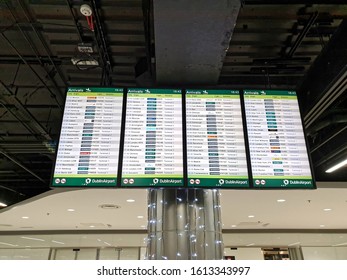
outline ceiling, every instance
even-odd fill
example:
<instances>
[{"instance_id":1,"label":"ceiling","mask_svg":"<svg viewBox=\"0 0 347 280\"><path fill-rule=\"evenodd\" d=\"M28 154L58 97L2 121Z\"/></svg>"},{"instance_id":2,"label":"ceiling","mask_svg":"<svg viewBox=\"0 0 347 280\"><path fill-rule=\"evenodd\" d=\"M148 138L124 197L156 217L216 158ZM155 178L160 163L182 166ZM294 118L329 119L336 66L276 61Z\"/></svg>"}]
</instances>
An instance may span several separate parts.
<instances>
[{"instance_id":1,"label":"ceiling","mask_svg":"<svg viewBox=\"0 0 347 280\"><path fill-rule=\"evenodd\" d=\"M35 248L56 247L78 247L140 246L145 247L147 232L147 190L105 189L65 190L55 189L0 211L0 248L12 248L31 247ZM321 182L317 190L292 190L288 191L278 190L261 191L253 190L227 190L221 191L220 199L223 228L223 237L225 246L244 246L248 247L271 246L340 246L346 246L347 234L347 222L344 217L347 210L347 191L345 183L331 183Z\"/></svg>"},{"instance_id":2,"label":"ceiling","mask_svg":"<svg viewBox=\"0 0 347 280\"><path fill-rule=\"evenodd\" d=\"M2 210L0 214L0 231L35 231L108 230L118 230L147 231L147 190L113 189L88 189L80 190L76 189L71 191L56 189ZM319 190L292 190L288 191L278 190L261 191L257 190L223 190L220 195L223 230L267 230L340 230L347 229L347 220L343 218L347 210L347 189L345 183L319 183ZM276 200L286 200L281 202Z\"/></svg>"},{"instance_id":3,"label":"ceiling","mask_svg":"<svg viewBox=\"0 0 347 280\"><path fill-rule=\"evenodd\" d=\"M157 85L156 60L157 52L154 27L156 19L153 15L153 0L104 0L100 1L64 0L6 0L0 2L0 82L0 198L9 205L49 191L49 184L63 111L66 87L82 85L94 86L103 85L131 87L138 86ZM347 39L347 5L342 1L293 1L243 0L228 48L223 56L222 65L217 83L205 85L211 88L225 88L294 89L298 91L312 159L317 181L334 181L347 182L346 167L331 174L324 173L326 169L347 155L347 115L346 111L347 99L346 91ZM80 13L80 6L87 3L94 9L94 32L90 30L85 16ZM88 54L79 52L77 46L82 43L93 45L94 53ZM201 43L201 57L207 51ZM285 223L277 226L285 227ZM237 221L242 221L240 216Z\"/></svg>"}]
</instances>

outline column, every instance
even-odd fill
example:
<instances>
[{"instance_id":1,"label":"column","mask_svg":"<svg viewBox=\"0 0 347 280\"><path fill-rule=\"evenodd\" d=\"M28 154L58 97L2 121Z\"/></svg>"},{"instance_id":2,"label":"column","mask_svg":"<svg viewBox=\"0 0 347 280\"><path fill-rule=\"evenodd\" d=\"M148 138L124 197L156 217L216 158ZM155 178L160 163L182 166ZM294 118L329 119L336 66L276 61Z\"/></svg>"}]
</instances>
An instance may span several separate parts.
<instances>
[{"instance_id":1,"label":"column","mask_svg":"<svg viewBox=\"0 0 347 280\"><path fill-rule=\"evenodd\" d=\"M147 258L151 260L208 260L223 259L222 225L220 208L219 191L215 190L191 189L150 189L148 195L148 211L149 231L148 235Z\"/></svg>"}]
</instances>

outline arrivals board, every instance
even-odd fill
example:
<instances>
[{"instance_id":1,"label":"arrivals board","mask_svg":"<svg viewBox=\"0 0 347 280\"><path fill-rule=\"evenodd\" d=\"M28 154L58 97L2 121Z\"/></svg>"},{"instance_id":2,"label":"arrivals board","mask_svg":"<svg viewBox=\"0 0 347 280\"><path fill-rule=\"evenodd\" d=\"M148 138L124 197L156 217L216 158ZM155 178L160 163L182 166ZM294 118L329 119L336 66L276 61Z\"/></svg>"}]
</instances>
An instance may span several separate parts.
<instances>
[{"instance_id":1,"label":"arrivals board","mask_svg":"<svg viewBox=\"0 0 347 280\"><path fill-rule=\"evenodd\" d=\"M183 187L183 145L182 112L182 91L173 89L132 89L128 89L127 98L125 128L121 186L126 187Z\"/></svg>"},{"instance_id":2,"label":"arrivals board","mask_svg":"<svg viewBox=\"0 0 347 280\"><path fill-rule=\"evenodd\" d=\"M255 188L303 188L310 189L315 187L304 135L297 97L295 91L251 90L240 91L227 89L202 90L198 89L164 89L69 87L67 93L65 107L54 169L51 183L52 187L113 187L134 188L138 187L159 188L163 187L218 188L250 189Z\"/></svg>"},{"instance_id":3,"label":"arrivals board","mask_svg":"<svg viewBox=\"0 0 347 280\"><path fill-rule=\"evenodd\" d=\"M117 186L117 180L122 113L123 93L123 89L119 88L74 88L72 87L68 89L57 155L52 184L54 186L86 186L90 187L97 186Z\"/></svg>"},{"instance_id":4,"label":"arrivals board","mask_svg":"<svg viewBox=\"0 0 347 280\"><path fill-rule=\"evenodd\" d=\"M188 184L189 187L217 187L221 188L232 187L249 187L248 173L244 137L240 96L239 91L231 90L186 90L186 114L187 148Z\"/></svg>"},{"instance_id":5,"label":"arrivals board","mask_svg":"<svg viewBox=\"0 0 347 280\"><path fill-rule=\"evenodd\" d=\"M251 164L254 187L307 188L313 188L314 186L306 145L298 103L297 97L295 91L244 90L244 98Z\"/></svg>"}]
</instances>

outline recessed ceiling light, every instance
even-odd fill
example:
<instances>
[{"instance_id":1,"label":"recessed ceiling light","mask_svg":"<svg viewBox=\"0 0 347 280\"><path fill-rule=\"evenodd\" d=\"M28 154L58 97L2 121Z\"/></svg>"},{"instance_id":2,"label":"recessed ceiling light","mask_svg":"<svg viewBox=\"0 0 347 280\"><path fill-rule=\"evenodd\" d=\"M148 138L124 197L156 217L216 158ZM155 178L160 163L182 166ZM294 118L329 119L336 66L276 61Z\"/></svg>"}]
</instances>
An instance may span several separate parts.
<instances>
[{"instance_id":1,"label":"recessed ceiling light","mask_svg":"<svg viewBox=\"0 0 347 280\"><path fill-rule=\"evenodd\" d=\"M237 227L237 225L231 225L232 229L233 228Z\"/></svg>"},{"instance_id":2,"label":"recessed ceiling light","mask_svg":"<svg viewBox=\"0 0 347 280\"><path fill-rule=\"evenodd\" d=\"M142 219L145 217L140 215L138 216L137 217L137 218Z\"/></svg>"},{"instance_id":3,"label":"recessed ceiling light","mask_svg":"<svg viewBox=\"0 0 347 280\"><path fill-rule=\"evenodd\" d=\"M144 225L141 225L141 228L146 228L148 226Z\"/></svg>"},{"instance_id":4,"label":"recessed ceiling light","mask_svg":"<svg viewBox=\"0 0 347 280\"><path fill-rule=\"evenodd\" d=\"M285 202L287 200L283 199L278 199L277 202L282 203L280 202Z\"/></svg>"},{"instance_id":5,"label":"recessed ceiling light","mask_svg":"<svg viewBox=\"0 0 347 280\"><path fill-rule=\"evenodd\" d=\"M127 199L126 201L131 203L136 201L133 199Z\"/></svg>"},{"instance_id":6,"label":"recessed ceiling light","mask_svg":"<svg viewBox=\"0 0 347 280\"><path fill-rule=\"evenodd\" d=\"M29 219L29 217L27 216L23 216L22 219Z\"/></svg>"},{"instance_id":7,"label":"recessed ceiling light","mask_svg":"<svg viewBox=\"0 0 347 280\"><path fill-rule=\"evenodd\" d=\"M66 210L69 212L74 212L76 210L71 208Z\"/></svg>"},{"instance_id":8,"label":"recessed ceiling light","mask_svg":"<svg viewBox=\"0 0 347 280\"><path fill-rule=\"evenodd\" d=\"M325 227L325 225L320 225L321 228Z\"/></svg>"},{"instance_id":9,"label":"recessed ceiling light","mask_svg":"<svg viewBox=\"0 0 347 280\"><path fill-rule=\"evenodd\" d=\"M326 211L331 211L333 209L329 208L326 208L322 210L324 211L328 212Z\"/></svg>"},{"instance_id":10,"label":"recessed ceiling light","mask_svg":"<svg viewBox=\"0 0 347 280\"><path fill-rule=\"evenodd\" d=\"M95 226L93 225L88 226L91 228L95 228Z\"/></svg>"},{"instance_id":11,"label":"recessed ceiling light","mask_svg":"<svg viewBox=\"0 0 347 280\"><path fill-rule=\"evenodd\" d=\"M0 207L7 207L8 205L4 203L0 202Z\"/></svg>"},{"instance_id":12,"label":"recessed ceiling light","mask_svg":"<svg viewBox=\"0 0 347 280\"><path fill-rule=\"evenodd\" d=\"M256 216L252 215L249 215L248 218L254 218Z\"/></svg>"}]
</instances>

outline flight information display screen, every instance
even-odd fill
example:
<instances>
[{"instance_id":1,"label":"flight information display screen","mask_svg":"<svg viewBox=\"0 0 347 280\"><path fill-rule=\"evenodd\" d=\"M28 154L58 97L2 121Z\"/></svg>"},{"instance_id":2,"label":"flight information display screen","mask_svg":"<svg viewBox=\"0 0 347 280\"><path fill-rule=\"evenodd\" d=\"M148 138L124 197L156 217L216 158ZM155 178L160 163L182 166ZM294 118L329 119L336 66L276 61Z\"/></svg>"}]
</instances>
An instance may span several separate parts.
<instances>
[{"instance_id":1,"label":"flight information display screen","mask_svg":"<svg viewBox=\"0 0 347 280\"><path fill-rule=\"evenodd\" d=\"M183 145L182 112L182 91L178 89L133 89L128 89L127 99L125 129L121 185L124 187L144 186L143 187L183 187Z\"/></svg>"},{"instance_id":2,"label":"flight information display screen","mask_svg":"<svg viewBox=\"0 0 347 280\"><path fill-rule=\"evenodd\" d=\"M52 185L55 186L117 186L117 179L122 113L123 93L123 88L68 88L63 119Z\"/></svg>"},{"instance_id":3,"label":"flight information display screen","mask_svg":"<svg viewBox=\"0 0 347 280\"><path fill-rule=\"evenodd\" d=\"M193 187L249 187L248 170L247 165L243 127L240 97L239 91L231 90L186 90L186 114L187 148L188 186Z\"/></svg>"},{"instance_id":4,"label":"flight information display screen","mask_svg":"<svg viewBox=\"0 0 347 280\"><path fill-rule=\"evenodd\" d=\"M244 98L251 164L254 187L306 188L313 188L314 184L302 125L296 91L244 90Z\"/></svg>"},{"instance_id":5,"label":"flight information display screen","mask_svg":"<svg viewBox=\"0 0 347 280\"><path fill-rule=\"evenodd\" d=\"M51 183L52 187L85 187L162 188L220 188L249 189L254 188L311 189L315 186L304 134L296 91L271 90L194 89L122 88L69 87L67 93L61 131Z\"/></svg>"}]
</instances>

